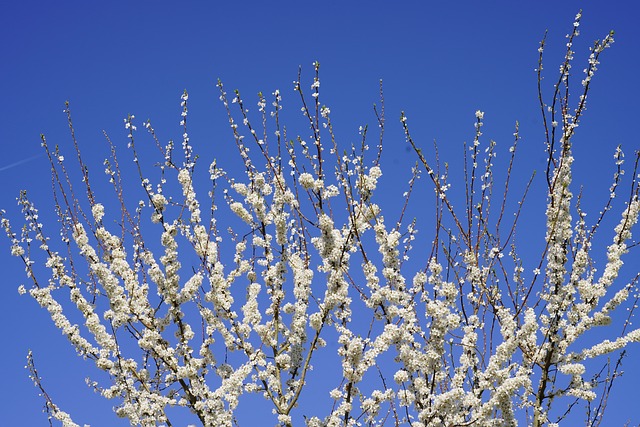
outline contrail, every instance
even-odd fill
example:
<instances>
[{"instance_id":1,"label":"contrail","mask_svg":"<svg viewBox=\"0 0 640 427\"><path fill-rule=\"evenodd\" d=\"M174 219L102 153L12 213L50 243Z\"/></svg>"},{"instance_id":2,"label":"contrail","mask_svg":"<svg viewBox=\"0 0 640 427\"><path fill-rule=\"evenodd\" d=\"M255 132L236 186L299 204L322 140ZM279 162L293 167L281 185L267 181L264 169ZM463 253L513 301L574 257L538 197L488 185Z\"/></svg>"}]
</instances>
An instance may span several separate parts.
<instances>
[{"instance_id":1,"label":"contrail","mask_svg":"<svg viewBox=\"0 0 640 427\"><path fill-rule=\"evenodd\" d=\"M44 153L41 154L32 156L18 161L8 165L1 167L0 168L0 172L7 170L25 163L33 160L37 158L41 157L45 155Z\"/></svg>"}]
</instances>

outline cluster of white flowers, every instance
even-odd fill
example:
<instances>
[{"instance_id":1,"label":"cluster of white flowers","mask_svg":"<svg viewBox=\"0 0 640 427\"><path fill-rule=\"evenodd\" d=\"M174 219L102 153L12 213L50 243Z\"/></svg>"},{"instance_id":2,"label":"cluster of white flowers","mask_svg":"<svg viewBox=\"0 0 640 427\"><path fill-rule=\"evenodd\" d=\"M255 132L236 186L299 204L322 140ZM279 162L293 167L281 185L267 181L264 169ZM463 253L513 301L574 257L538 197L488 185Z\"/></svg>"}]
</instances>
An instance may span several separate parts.
<instances>
[{"instance_id":1,"label":"cluster of white flowers","mask_svg":"<svg viewBox=\"0 0 640 427\"><path fill-rule=\"evenodd\" d=\"M105 212L104 211L104 207L101 203L97 203L92 206L92 214L94 218L94 219L97 223L101 222Z\"/></svg>"},{"instance_id":2,"label":"cluster of white flowers","mask_svg":"<svg viewBox=\"0 0 640 427\"><path fill-rule=\"evenodd\" d=\"M314 189L315 185L315 180L311 174L306 172L302 174L301 174L299 178L300 183L304 189Z\"/></svg>"}]
</instances>

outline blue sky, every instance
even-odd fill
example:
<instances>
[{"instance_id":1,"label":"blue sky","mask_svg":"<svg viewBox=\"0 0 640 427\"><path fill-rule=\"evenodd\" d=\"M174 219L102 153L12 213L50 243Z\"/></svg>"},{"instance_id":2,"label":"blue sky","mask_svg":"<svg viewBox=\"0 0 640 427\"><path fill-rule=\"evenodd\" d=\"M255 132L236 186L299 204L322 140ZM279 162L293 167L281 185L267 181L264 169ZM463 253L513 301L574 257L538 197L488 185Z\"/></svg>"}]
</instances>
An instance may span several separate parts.
<instances>
[{"instance_id":1,"label":"blue sky","mask_svg":"<svg viewBox=\"0 0 640 427\"><path fill-rule=\"evenodd\" d=\"M299 64L310 79L313 61L320 61L323 101L331 107L338 132L343 132L349 144L356 138L358 126L375 121L370 105L378 101L378 80L383 79L388 123L384 173L389 176L400 175L416 160L406 148L397 118L403 109L409 118L414 138L429 147L436 138L444 160L460 154L462 142L473 139L474 111L485 110L485 136L505 145L511 144L514 122L519 120L527 158L522 167L542 170L544 159L535 77L538 42L548 28L546 70L551 81L562 57L566 34L578 9L583 8L582 35L577 42L576 69L582 69L589 44L614 29L616 42L604 55L576 141L577 180L590 187L595 201L603 199L610 183L612 154L618 143L630 154L640 147L636 130L640 92L640 29L636 23L640 7L633 1L590 2L586 1L402 2L363 1L269 2L251 0L242 2L219 2L114 1L109 3L24 1L5 4L0 15L0 147L0 205L19 223L15 197L25 187L46 213L50 186L48 164L41 154L39 133L45 133L50 144L71 148L63 105L70 100L77 135L88 163L101 170L101 161L107 154L102 129L121 145L127 137L121 122L130 112L142 120L150 118L164 141L179 138L179 98L184 88L190 92L191 140L197 152L225 151L232 140L214 82L220 77L228 89L239 88L247 99L259 91L270 93L278 87L283 92L285 107L299 108L290 83L296 79ZM3 274L0 303L0 322L4 344L0 355L3 383L0 404L4 425L46 425L41 401L23 368L29 347L51 392L65 410L77 415L77 422L99 427L111 425L110 405L88 391L83 382L88 371L30 297L17 295L17 286L25 281L21 264L9 256L6 241L0 246L0 262ZM640 379L640 347L634 346L625 362L625 373L611 399L607 425L621 425L629 418L635 426L640 420L631 392ZM391 177L386 191L397 188ZM531 208L543 213L544 203Z\"/></svg>"}]
</instances>

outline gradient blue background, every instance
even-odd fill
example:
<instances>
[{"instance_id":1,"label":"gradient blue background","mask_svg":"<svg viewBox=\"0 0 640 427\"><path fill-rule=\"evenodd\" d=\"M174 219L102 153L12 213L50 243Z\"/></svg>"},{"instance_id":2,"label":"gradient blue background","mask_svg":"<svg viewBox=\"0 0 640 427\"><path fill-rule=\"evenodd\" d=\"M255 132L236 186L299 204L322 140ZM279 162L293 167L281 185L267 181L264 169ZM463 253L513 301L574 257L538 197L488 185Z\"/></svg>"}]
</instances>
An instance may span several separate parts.
<instances>
[{"instance_id":1,"label":"gradient blue background","mask_svg":"<svg viewBox=\"0 0 640 427\"><path fill-rule=\"evenodd\" d=\"M640 92L640 27L637 19L640 7L635 1L576 1L336 2L273 1L218 2L114 1L108 3L24 1L3 3L0 17L0 207L8 210L16 225L20 222L15 200L20 188L28 188L44 214L49 209L49 166L41 153L39 134L44 133L51 145L60 144L71 159L67 123L62 110L65 99L71 102L76 132L87 160L99 172L107 150L101 130L106 130L117 144L124 145L126 137L121 120L131 112L141 120L151 118L163 141L173 138L180 141L179 98L185 87L190 93L191 142L199 153L228 151L232 140L214 82L221 77L228 90L239 88L248 100L260 90L267 94L278 88L283 92L285 108L295 111L300 106L291 86L300 64L307 78L312 74L312 61L320 60L323 101L331 107L338 132L344 132L346 144L357 140L357 126L376 123L370 106L378 100L378 79L384 80L388 124L385 169L387 191L393 191L393 175L402 175L416 159L406 148L397 119L405 109L416 141L429 148L435 138L439 142L443 159L459 158L462 142L472 140L475 109L485 110L484 136L506 146L511 143L514 122L520 120L525 156L523 172L544 168L543 138L536 93L537 46L545 30L549 29L546 68L549 82L554 79L574 15L583 7L582 35L576 44L575 72L582 70L591 40L604 37L610 29L616 30L615 45L605 53L589 99L588 109L577 134L575 154L580 170L575 179L590 186L594 206L605 200L612 172L613 149L622 143L629 154L640 147L637 134ZM111 405L85 388L84 377L93 372L74 353L43 311L30 297L17 295L17 285L26 282L19 260L10 257L6 240L0 247L0 322L2 345L0 356L0 425L36 426L48 424L40 411L42 403L23 368L30 347L49 391L62 408L74 415L74 421L98 427L128 424L110 414ZM640 345L633 346L624 364L626 374L615 387L603 425L640 424L636 393L640 375ZM544 212L544 202L529 207L534 214Z\"/></svg>"}]
</instances>

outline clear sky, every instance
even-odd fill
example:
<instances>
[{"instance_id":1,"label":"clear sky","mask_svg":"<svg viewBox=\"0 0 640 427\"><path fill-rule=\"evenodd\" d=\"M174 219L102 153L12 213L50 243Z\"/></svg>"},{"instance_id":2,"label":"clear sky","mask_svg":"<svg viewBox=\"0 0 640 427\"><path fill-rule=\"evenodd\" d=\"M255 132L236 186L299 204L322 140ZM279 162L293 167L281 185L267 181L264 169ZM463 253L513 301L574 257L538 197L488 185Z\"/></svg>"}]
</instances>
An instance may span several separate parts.
<instances>
[{"instance_id":1,"label":"clear sky","mask_svg":"<svg viewBox=\"0 0 640 427\"><path fill-rule=\"evenodd\" d=\"M71 145L62 105L70 100L77 135L87 160L98 172L108 149L101 132L105 129L117 144L124 145L127 137L121 122L130 112L142 120L150 117L163 140L180 139L179 98L185 88L190 94L191 140L197 153L231 149L232 140L214 82L220 77L228 89L239 88L248 99L259 91L270 93L278 87L283 92L285 108L299 109L291 82L296 79L299 64L309 78L314 60L320 61L323 101L331 107L339 132L343 132L349 144L356 138L358 125L375 124L371 105L378 100L378 81L383 78L388 124L385 175L404 173L416 160L406 148L397 118L403 109L409 117L415 139L428 148L436 138L443 158L450 159L461 153L462 142L473 139L474 111L485 110L485 136L505 145L511 144L514 122L519 120L528 155L524 164L526 171L544 166L543 136L536 91L537 47L548 28L547 76L554 78L575 13L583 8L582 34L576 45L576 72L584 66L589 44L614 29L616 42L604 55L590 95L588 108L576 138L577 180L592 189L595 202L606 198L611 175L614 147L621 143L629 154L640 148L637 135L640 55L639 4L634 1L422 1L285 1L169 2L165 1L57 2L25 0L5 3L0 14L0 146L0 205L18 225L19 213L14 201L20 189L27 188L44 213L49 212L49 167L41 151L39 134L44 132L51 146L59 143L70 156ZM28 348L33 350L46 386L63 409L75 415L76 422L99 427L117 425L110 414L110 404L88 390L83 379L90 372L31 298L18 295L17 286L26 282L19 260L9 256L7 240L0 244L1 285L0 290L1 364L0 425L46 426L41 400L23 368ZM634 346L624 364L626 373L614 391L605 425L640 424L636 393L640 375L640 346ZM531 208L544 212L544 202Z\"/></svg>"}]
</instances>

